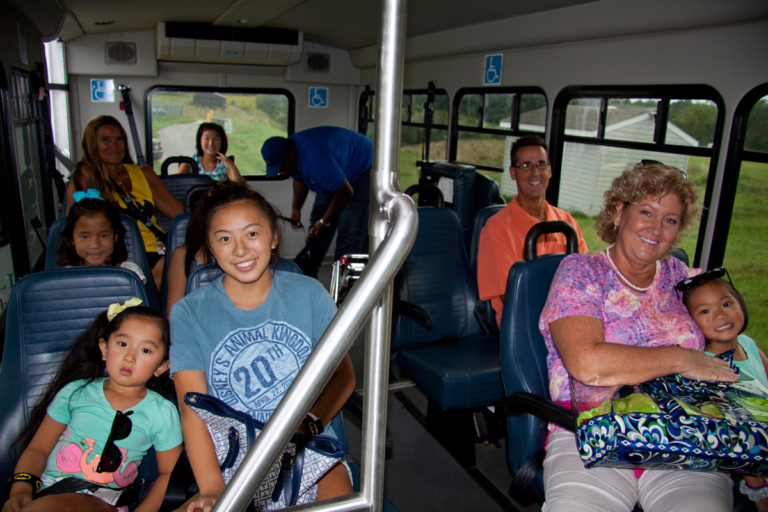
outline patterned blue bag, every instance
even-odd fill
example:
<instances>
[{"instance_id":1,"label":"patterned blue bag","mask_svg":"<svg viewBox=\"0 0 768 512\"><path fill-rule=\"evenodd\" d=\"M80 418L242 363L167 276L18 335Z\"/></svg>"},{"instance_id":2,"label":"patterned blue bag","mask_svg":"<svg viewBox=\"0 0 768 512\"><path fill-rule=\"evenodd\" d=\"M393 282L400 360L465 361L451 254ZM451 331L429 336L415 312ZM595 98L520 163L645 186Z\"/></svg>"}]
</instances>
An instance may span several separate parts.
<instances>
[{"instance_id":1,"label":"patterned blue bag","mask_svg":"<svg viewBox=\"0 0 768 512\"><path fill-rule=\"evenodd\" d=\"M759 473L768 475L768 397L765 388L748 375L741 373L740 382L733 385L727 383L695 381L676 375L659 378L634 387L625 387L598 406L579 415L576 432L579 452L586 467L612 467L625 468L715 470ZM731 351L720 356L731 363Z\"/></svg>"},{"instance_id":2,"label":"patterned blue bag","mask_svg":"<svg viewBox=\"0 0 768 512\"><path fill-rule=\"evenodd\" d=\"M280 458L276 460L255 495L253 502L257 511L274 510L315 501L317 494L317 482L330 468L342 460L345 454L342 444L335 438L324 435L305 435L297 433ZM184 401L205 423L214 443L217 457L225 483L229 483L249 449L262 430L263 424L247 414L232 408L217 398L206 394L190 392L185 395Z\"/></svg>"}]
</instances>

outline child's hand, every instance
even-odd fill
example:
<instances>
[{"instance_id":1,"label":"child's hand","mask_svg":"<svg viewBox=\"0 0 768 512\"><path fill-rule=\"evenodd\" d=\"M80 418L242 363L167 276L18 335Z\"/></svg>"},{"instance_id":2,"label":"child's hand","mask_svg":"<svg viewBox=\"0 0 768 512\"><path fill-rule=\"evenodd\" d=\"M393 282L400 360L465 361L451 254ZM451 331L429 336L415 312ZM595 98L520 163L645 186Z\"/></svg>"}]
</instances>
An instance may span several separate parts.
<instances>
[{"instance_id":1,"label":"child's hand","mask_svg":"<svg viewBox=\"0 0 768 512\"><path fill-rule=\"evenodd\" d=\"M194 500L190 502L187 508L187 512L210 512L217 501L219 496L217 495L200 495Z\"/></svg>"},{"instance_id":2,"label":"child's hand","mask_svg":"<svg viewBox=\"0 0 768 512\"><path fill-rule=\"evenodd\" d=\"M20 492L10 496L8 500L4 505L1 512L18 512L24 508L27 505L32 502L33 497L31 492Z\"/></svg>"},{"instance_id":3,"label":"child's hand","mask_svg":"<svg viewBox=\"0 0 768 512\"><path fill-rule=\"evenodd\" d=\"M692 278L702 273L703 272L703 268L688 268L686 271L686 277L688 278Z\"/></svg>"}]
</instances>

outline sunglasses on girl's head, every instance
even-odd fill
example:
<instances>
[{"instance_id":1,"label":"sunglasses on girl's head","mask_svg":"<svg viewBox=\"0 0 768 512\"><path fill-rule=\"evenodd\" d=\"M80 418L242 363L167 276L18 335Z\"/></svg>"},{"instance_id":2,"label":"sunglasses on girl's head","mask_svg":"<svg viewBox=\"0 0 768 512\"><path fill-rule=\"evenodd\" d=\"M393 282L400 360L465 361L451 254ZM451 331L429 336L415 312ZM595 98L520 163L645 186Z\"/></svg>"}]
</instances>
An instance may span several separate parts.
<instances>
[{"instance_id":1,"label":"sunglasses on girl's head","mask_svg":"<svg viewBox=\"0 0 768 512\"><path fill-rule=\"evenodd\" d=\"M702 273L696 276L684 279L678 282L675 286L676 289L680 291L686 291L702 281L711 281L722 277L727 276L729 283L733 286L731 279L725 267L718 267Z\"/></svg>"},{"instance_id":2,"label":"sunglasses on girl's head","mask_svg":"<svg viewBox=\"0 0 768 512\"><path fill-rule=\"evenodd\" d=\"M125 413L118 410L111 428L110 434L108 438L96 469L96 473L109 472L114 472L119 468L122 462L122 454L114 442L125 439L130 435L132 428L132 422L128 416L134 412L132 411Z\"/></svg>"}]
</instances>

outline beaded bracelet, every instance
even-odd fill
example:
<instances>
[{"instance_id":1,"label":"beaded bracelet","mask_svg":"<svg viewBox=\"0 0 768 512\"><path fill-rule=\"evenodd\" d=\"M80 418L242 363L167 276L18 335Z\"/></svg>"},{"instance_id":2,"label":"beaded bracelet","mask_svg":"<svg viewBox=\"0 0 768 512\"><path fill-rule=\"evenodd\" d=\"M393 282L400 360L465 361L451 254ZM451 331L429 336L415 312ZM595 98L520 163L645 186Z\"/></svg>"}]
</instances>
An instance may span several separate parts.
<instances>
[{"instance_id":1,"label":"beaded bracelet","mask_svg":"<svg viewBox=\"0 0 768 512\"><path fill-rule=\"evenodd\" d=\"M739 488L742 494L746 495L751 501L756 502L766 499L768 499L768 486L765 482L761 487L757 488L753 488L747 485L746 481L742 479L740 483Z\"/></svg>"}]
</instances>

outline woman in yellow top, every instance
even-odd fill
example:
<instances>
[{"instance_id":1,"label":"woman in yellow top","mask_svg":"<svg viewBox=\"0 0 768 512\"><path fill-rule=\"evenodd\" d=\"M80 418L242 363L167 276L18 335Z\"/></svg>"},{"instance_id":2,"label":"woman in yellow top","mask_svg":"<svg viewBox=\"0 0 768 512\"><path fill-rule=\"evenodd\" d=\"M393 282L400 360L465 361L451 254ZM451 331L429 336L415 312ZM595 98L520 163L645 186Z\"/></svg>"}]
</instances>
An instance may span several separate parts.
<instances>
[{"instance_id":1,"label":"woman in yellow top","mask_svg":"<svg viewBox=\"0 0 768 512\"><path fill-rule=\"evenodd\" d=\"M156 209L170 219L183 211L183 207L164 186L159 178L149 166L136 166L126 147L127 135L119 121L111 116L97 116L88 123L84 131L82 142L83 155L78 163L67 190L67 211L74 202L73 195L75 191L84 191L90 188L99 190L104 198L109 199L126 213L135 218L140 229L148 259L156 285L160 288L165 251L165 246L158 237L165 237L155 218Z\"/></svg>"}]
</instances>

